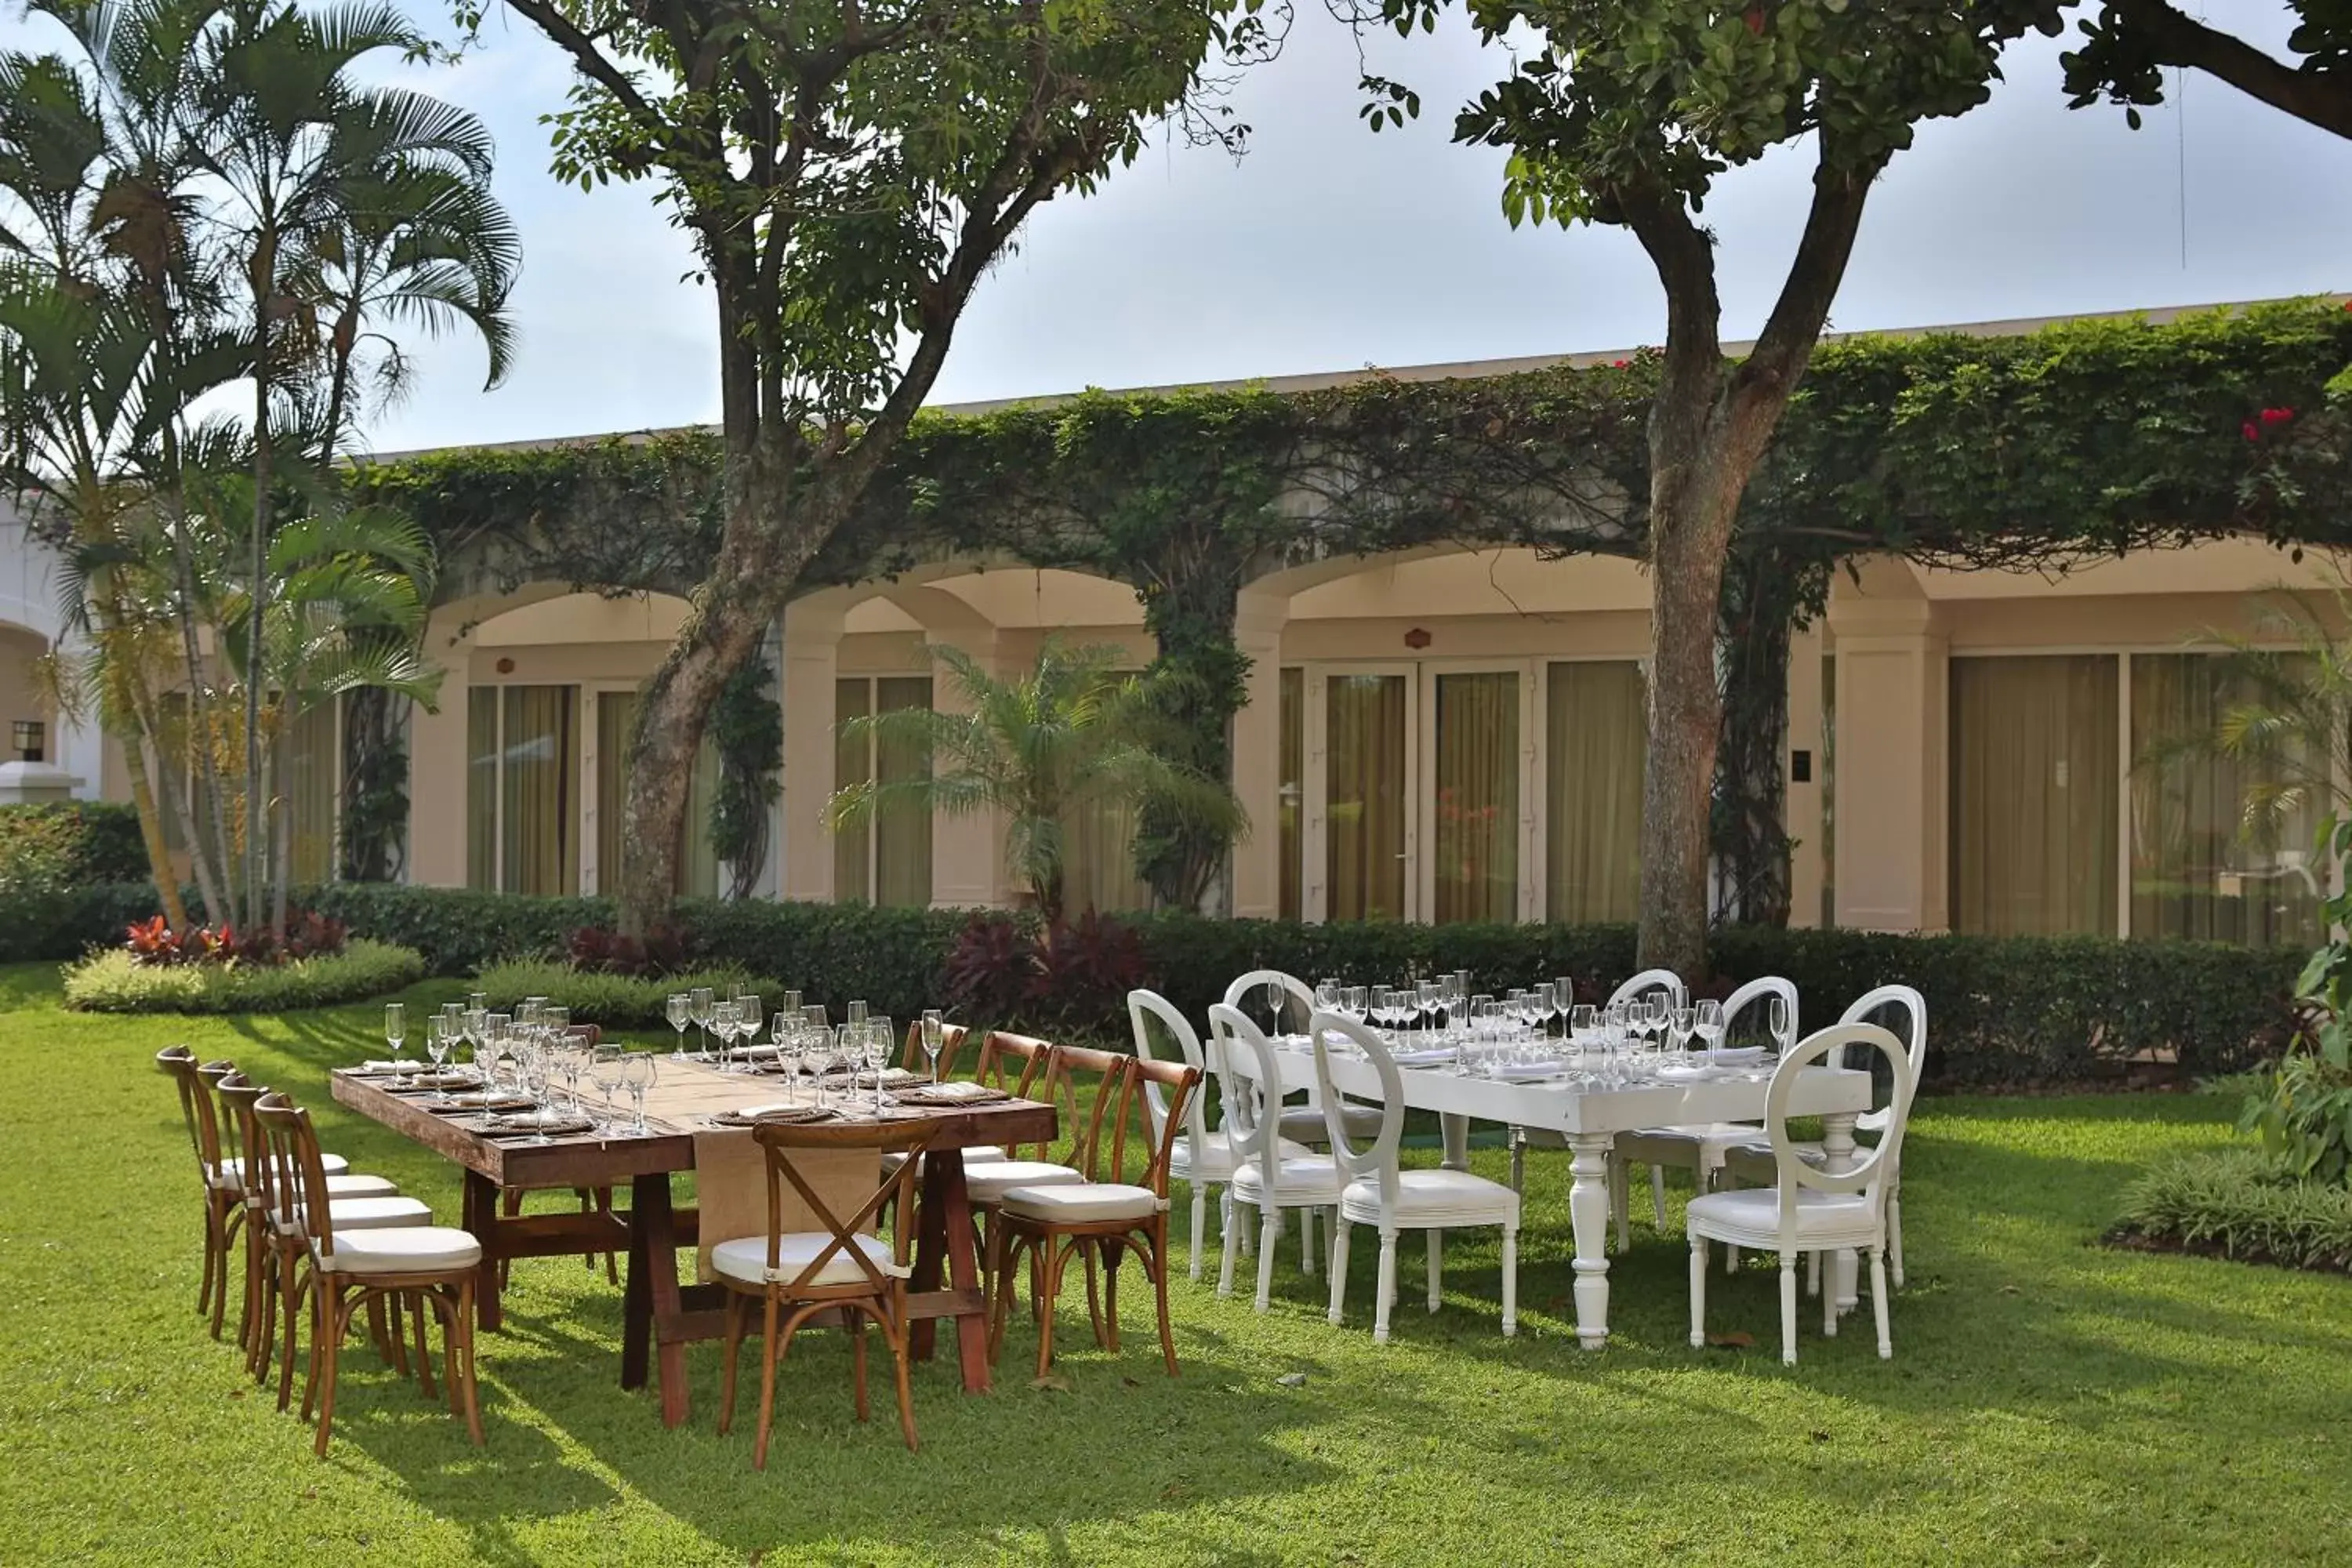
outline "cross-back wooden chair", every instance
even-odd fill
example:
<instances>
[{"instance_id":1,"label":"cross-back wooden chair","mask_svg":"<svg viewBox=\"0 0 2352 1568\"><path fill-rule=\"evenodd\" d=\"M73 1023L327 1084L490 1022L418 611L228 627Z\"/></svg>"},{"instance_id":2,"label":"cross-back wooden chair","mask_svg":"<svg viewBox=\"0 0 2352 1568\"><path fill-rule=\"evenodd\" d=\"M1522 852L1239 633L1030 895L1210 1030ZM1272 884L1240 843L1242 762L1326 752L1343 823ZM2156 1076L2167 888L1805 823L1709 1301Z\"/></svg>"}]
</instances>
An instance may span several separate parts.
<instances>
[{"instance_id":1,"label":"cross-back wooden chair","mask_svg":"<svg viewBox=\"0 0 2352 1568\"><path fill-rule=\"evenodd\" d=\"M942 1032L942 1047L939 1062L939 1075L941 1079L952 1078L959 1059L971 1032L965 1025L944 1025ZM905 1070L930 1077L931 1066L922 1048L920 1017L908 1021L905 1035L899 1066Z\"/></svg>"},{"instance_id":2,"label":"cross-back wooden chair","mask_svg":"<svg viewBox=\"0 0 2352 1568\"><path fill-rule=\"evenodd\" d=\"M614 1211L614 1190L609 1185L593 1188L577 1187L571 1188L583 1215L592 1212L610 1215ZM510 1186L500 1188L501 1216L511 1219L521 1215L527 1192L561 1189ZM593 1024L572 1025L565 1033L584 1037L591 1050L601 1042L601 1026ZM618 1285L620 1281L614 1251L607 1249L601 1253L609 1283ZM502 1259L498 1267L501 1288L508 1282L511 1261ZM582 1254L585 1265L593 1273L599 1255L592 1249Z\"/></svg>"},{"instance_id":3,"label":"cross-back wooden chair","mask_svg":"<svg viewBox=\"0 0 2352 1568\"><path fill-rule=\"evenodd\" d=\"M157 1068L173 1081L199 1171L204 1207L202 1273L196 1307L199 1316L210 1315L213 1337L222 1333L230 1260L243 1219L243 1205L233 1171L224 1166L212 1092L192 1048L181 1044L156 1053ZM228 1063L208 1064L226 1073Z\"/></svg>"},{"instance_id":4,"label":"cross-back wooden chair","mask_svg":"<svg viewBox=\"0 0 2352 1568\"><path fill-rule=\"evenodd\" d=\"M1063 1272L1073 1256L1085 1259L1089 1283L1089 1310L1098 1343L1114 1354L1118 1350L1117 1286L1120 1261L1130 1249L1154 1283L1160 1340L1170 1376L1178 1373L1168 1306L1168 1187L1173 1146L1201 1081L1200 1070L1187 1063L1150 1060L1066 1047L1081 1069L1097 1071L1104 1078L1089 1116L1078 1134L1083 1183L1013 1188L1002 1195L989 1235L990 1274L996 1285L990 1345L992 1359L1000 1348L1011 1310L1012 1285L1023 1251L1030 1255L1033 1299L1039 1318L1038 1376L1046 1376L1052 1360L1053 1312ZM1104 1275L1103 1305L1097 1309L1093 1282L1097 1259ZM1167 1108L1163 1115L1150 1115L1153 1095ZM1130 1130L1140 1133L1130 1149Z\"/></svg>"},{"instance_id":5,"label":"cross-back wooden chair","mask_svg":"<svg viewBox=\"0 0 2352 1568\"><path fill-rule=\"evenodd\" d=\"M317 1415L314 1451L323 1458L330 1441L341 1346L353 1314L366 1302L406 1298L418 1306L415 1327L420 1380L426 1398L436 1397L422 1307L427 1304L443 1323L445 1380L452 1415L462 1415L474 1444L484 1444L474 1370L474 1288L482 1249L470 1233L453 1227L414 1225L339 1230L338 1204L331 1198L309 1112L274 1090L255 1102L255 1119L268 1152L269 1198L281 1203L301 1252L291 1289L285 1293L289 1330L280 1383L291 1374L292 1316L307 1295L314 1317L302 1408L305 1419Z\"/></svg>"},{"instance_id":6,"label":"cross-back wooden chair","mask_svg":"<svg viewBox=\"0 0 2352 1568\"><path fill-rule=\"evenodd\" d=\"M766 1234L720 1242L711 1249L711 1271L727 1293L724 1373L718 1431L723 1436L732 1428L740 1348L752 1302L761 1309L761 1392L753 1458L755 1468L765 1469L773 1410L776 1370L794 1334L820 1313L837 1310L851 1334L856 1416L868 1419L864 1325L870 1320L880 1330L894 1363L896 1394L904 1439L910 1451L919 1447L910 1395L906 1297L914 1226L898 1226L887 1247L868 1230L886 1206L907 1212L919 1153L936 1131L937 1122L927 1121L846 1125L756 1124L751 1131L764 1156L768 1222ZM903 1156L846 1216L837 1213L798 1162L804 1154L866 1151ZM823 1229L784 1231L784 1193L789 1185Z\"/></svg>"}]
</instances>

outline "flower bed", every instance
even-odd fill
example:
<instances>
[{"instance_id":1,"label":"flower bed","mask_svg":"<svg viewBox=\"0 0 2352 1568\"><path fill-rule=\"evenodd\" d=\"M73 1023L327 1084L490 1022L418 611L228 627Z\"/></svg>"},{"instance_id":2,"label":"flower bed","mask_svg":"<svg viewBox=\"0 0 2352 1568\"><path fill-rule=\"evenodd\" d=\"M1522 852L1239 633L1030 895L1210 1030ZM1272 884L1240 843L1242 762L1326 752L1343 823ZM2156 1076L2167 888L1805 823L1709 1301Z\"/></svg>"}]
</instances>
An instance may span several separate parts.
<instances>
[{"instance_id":1,"label":"flower bed","mask_svg":"<svg viewBox=\"0 0 2352 1568\"><path fill-rule=\"evenodd\" d=\"M341 952L294 959L274 964L191 963L165 964L141 963L126 949L101 950L66 968L63 1000L68 1008L95 1012L214 1014L241 1012L279 1012L352 1002L401 989L424 978L426 965L415 950L367 940L351 940Z\"/></svg>"},{"instance_id":2,"label":"flower bed","mask_svg":"<svg viewBox=\"0 0 2352 1568\"><path fill-rule=\"evenodd\" d=\"M2352 1188L2298 1179L2278 1158L2247 1148L2179 1156L2153 1169L2127 1190L2123 1214L2106 1239L2114 1245L2147 1249L2183 1251L2321 1271L2352 1272Z\"/></svg>"}]
</instances>

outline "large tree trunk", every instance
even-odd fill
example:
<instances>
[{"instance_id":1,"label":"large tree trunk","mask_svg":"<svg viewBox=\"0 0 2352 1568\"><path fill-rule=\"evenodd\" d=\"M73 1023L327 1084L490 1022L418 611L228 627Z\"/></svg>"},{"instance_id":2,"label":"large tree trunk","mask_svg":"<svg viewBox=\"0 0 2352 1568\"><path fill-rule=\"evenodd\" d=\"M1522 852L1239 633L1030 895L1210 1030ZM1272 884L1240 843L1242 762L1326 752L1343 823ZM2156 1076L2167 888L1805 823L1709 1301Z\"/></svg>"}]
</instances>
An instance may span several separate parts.
<instances>
[{"instance_id":1,"label":"large tree trunk","mask_svg":"<svg viewBox=\"0 0 2352 1568\"><path fill-rule=\"evenodd\" d=\"M1724 658L1714 840L1715 906L1727 920L1785 927L1790 912L1790 838L1786 826L1791 637L1816 571L1765 546L1737 549L1721 592L1721 632Z\"/></svg>"}]
</instances>

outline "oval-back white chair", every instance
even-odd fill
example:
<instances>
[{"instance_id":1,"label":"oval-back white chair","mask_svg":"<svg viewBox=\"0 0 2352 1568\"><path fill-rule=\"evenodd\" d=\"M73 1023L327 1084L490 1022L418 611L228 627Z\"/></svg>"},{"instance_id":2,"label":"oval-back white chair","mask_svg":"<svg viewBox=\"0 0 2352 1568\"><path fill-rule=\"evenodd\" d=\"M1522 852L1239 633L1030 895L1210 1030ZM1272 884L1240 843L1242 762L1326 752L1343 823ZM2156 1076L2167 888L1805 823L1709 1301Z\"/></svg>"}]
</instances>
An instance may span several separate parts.
<instances>
[{"instance_id":1,"label":"oval-back white chair","mask_svg":"<svg viewBox=\"0 0 2352 1568\"><path fill-rule=\"evenodd\" d=\"M1612 1190L1620 1249L1629 1244L1630 1168L1637 1163L1648 1166L1655 1227L1663 1232L1667 1222L1664 1171L1669 1166L1691 1171L1697 1192L1710 1190L1730 1151L1761 1137L1761 1126L1751 1122L1716 1122L1646 1128L1620 1134L1612 1147ZM1770 996L1784 997L1792 1029L1798 1016L1798 991L1793 982L1780 976L1764 976L1741 984L1724 1003L1726 1038L1742 1014L1761 1006L1769 1010ZM1662 983L1675 978L1665 971L1650 971L1620 989L1621 997L1647 979L1649 989L1669 989L1681 1006L1679 981L1668 988ZM1737 1251L1727 1253L1727 1266L1736 1267ZM1784 1049L1792 1041L1776 1039L1776 1047Z\"/></svg>"},{"instance_id":2,"label":"oval-back white chair","mask_svg":"<svg viewBox=\"0 0 2352 1568\"><path fill-rule=\"evenodd\" d=\"M1905 1043L1914 1095L1925 1071L1927 1035L1927 1008L1923 995L1913 986L1897 984L1879 986L1856 998L1843 1013L1841 1024L1866 1023L1892 1007L1904 1010L1903 1026L1893 1030ZM1759 1185L1770 1184L1777 1168L1767 1142L1753 1138L1742 1146L1726 1152L1724 1172L1734 1179ZM1906 1282L1898 1162L1888 1192L1888 1247L1894 1287L1900 1290ZM1858 1132L1883 1133L1892 1104L1864 1112L1855 1121ZM1820 1142L1795 1144L1801 1158L1818 1163L1825 1157Z\"/></svg>"},{"instance_id":3,"label":"oval-back white chair","mask_svg":"<svg viewBox=\"0 0 2352 1568\"><path fill-rule=\"evenodd\" d=\"M1428 1237L1428 1309L1434 1313L1441 1304L1442 1238L1445 1228L1502 1227L1502 1331L1507 1337L1516 1333L1517 1236L1520 1215L1520 1195L1510 1187L1461 1170L1399 1168L1399 1152L1405 1106L1400 1072L1379 1036L1349 1017L1318 1011L1309 1022L1317 1074L1323 1089L1332 1154L1348 1183L1340 1193L1330 1268L1332 1287L1328 1318L1335 1325L1342 1322L1350 1228L1355 1224L1375 1225L1381 1235L1374 1340L1386 1342L1395 1289L1395 1240L1401 1229L1423 1230ZM1331 1079L1329 1037L1334 1033L1354 1044L1375 1070L1381 1089L1380 1129L1368 1144L1353 1142Z\"/></svg>"},{"instance_id":4,"label":"oval-back white chair","mask_svg":"<svg viewBox=\"0 0 2352 1568\"><path fill-rule=\"evenodd\" d=\"M1654 968L1639 973L1615 989L1608 999L1606 1005L1629 1001L1654 990L1667 991L1674 1005L1686 1005L1688 997L1687 988L1682 979L1672 971L1661 968Z\"/></svg>"},{"instance_id":5,"label":"oval-back white chair","mask_svg":"<svg viewBox=\"0 0 2352 1568\"><path fill-rule=\"evenodd\" d=\"M1893 1032L1870 1024L1841 1023L1816 1033L1782 1057L1768 1089L1765 1126L1777 1173L1773 1186L1700 1194L1686 1208L1686 1228L1690 1240L1691 1344L1704 1347L1708 1241L1779 1253L1780 1261L1780 1298L1783 1362L1796 1362L1797 1256L1859 1248L1869 1254L1879 1354L1892 1356L1885 1261L1888 1205L1915 1086L1907 1051ZM1893 1087L1882 1139L1848 1170L1833 1173L1810 1162L1788 1135L1789 1100L1801 1072L1837 1052L1840 1059L1853 1047L1872 1047L1886 1062ZM1837 1311L1834 1292L1824 1292L1824 1333L1834 1335Z\"/></svg>"},{"instance_id":6,"label":"oval-back white chair","mask_svg":"<svg viewBox=\"0 0 2352 1568\"><path fill-rule=\"evenodd\" d=\"M1201 1279L1205 1267L1202 1249L1210 1190L1229 1184L1235 1159L1226 1137L1208 1127L1205 1092L1197 1091L1186 1098L1183 1131L1171 1146L1170 1176L1185 1182L1191 1192L1189 1247L1191 1279ZM1199 1037L1180 1010L1158 994L1144 988L1129 992L1128 1002L1136 1055L1147 1062L1163 1059L1163 1053L1154 1048L1154 1026L1174 1043L1185 1064L1207 1078L1213 1070ZM1142 1085L1153 1146L1158 1147L1167 1126L1168 1106L1164 1089L1147 1079Z\"/></svg>"},{"instance_id":7,"label":"oval-back white chair","mask_svg":"<svg viewBox=\"0 0 2352 1568\"><path fill-rule=\"evenodd\" d=\"M1280 986L1286 996L1286 1014L1295 1006L1302 1026L1314 1009L1314 990L1306 981L1276 969L1257 969L1244 973L1227 986L1223 1005L1248 1014L1252 1005L1264 1006L1265 986L1270 983ZM1289 1108L1280 1113L1280 1136L1298 1144L1318 1147L1325 1145L1324 1119L1318 1093L1309 1096L1309 1103ZM1371 1137L1378 1119L1370 1108L1342 1100L1352 1132L1360 1138Z\"/></svg>"},{"instance_id":8,"label":"oval-back white chair","mask_svg":"<svg viewBox=\"0 0 2352 1568\"><path fill-rule=\"evenodd\" d=\"M1236 1162L1229 1185L1218 1295L1230 1296L1242 1226L1234 1223L1234 1211L1245 1203L1258 1209L1260 1226L1255 1310L1266 1311L1270 1301L1271 1275L1283 1209L1294 1207L1307 1211L1302 1231L1302 1268L1310 1277L1316 1270L1315 1213L1336 1206L1345 1180L1333 1155L1318 1153L1280 1136L1278 1110L1282 1085L1281 1064L1270 1038L1237 1007L1215 1004L1209 1013L1225 1110L1224 1136Z\"/></svg>"}]
</instances>

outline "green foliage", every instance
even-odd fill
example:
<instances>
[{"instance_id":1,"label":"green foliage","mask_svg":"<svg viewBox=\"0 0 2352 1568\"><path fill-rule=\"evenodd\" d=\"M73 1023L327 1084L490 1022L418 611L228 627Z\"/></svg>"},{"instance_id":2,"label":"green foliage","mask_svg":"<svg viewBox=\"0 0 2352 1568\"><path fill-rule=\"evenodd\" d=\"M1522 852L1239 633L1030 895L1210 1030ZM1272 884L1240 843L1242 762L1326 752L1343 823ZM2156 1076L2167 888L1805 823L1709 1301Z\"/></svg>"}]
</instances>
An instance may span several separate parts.
<instances>
[{"instance_id":1,"label":"green foliage","mask_svg":"<svg viewBox=\"0 0 2352 1568\"><path fill-rule=\"evenodd\" d=\"M142 880L148 875L148 861L135 810L127 805L80 801L0 806L0 893L13 899L26 893L68 889L93 884L127 883Z\"/></svg>"},{"instance_id":2,"label":"green foliage","mask_svg":"<svg viewBox=\"0 0 2352 1568\"><path fill-rule=\"evenodd\" d=\"M766 858L770 809L779 795L784 736L781 705L773 689L774 672L763 659L754 658L730 675L711 711L709 729L719 761L720 777L709 812L709 838L718 860L730 870L730 898L748 897Z\"/></svg>"},{"instance_id":3,"label":"green foliage","mask_svg":"<svg viewBox=\"0 0 2352 1568\"><path fill-rule=\"evenodd\" d=\"M672 976L639 977L586 972L555 960L520 960L492 964L474 978L468 989L484 993L491 1008L509 1012L525 997L538 996L569 1009L572 1023L598 1025L607 1031L622 1028L671 1030L665 1014L669 994L707 985L724 997L732 986L745 986L764 997L781 998L783 987L734 964L700 965Z\"/></svg>"},{"instance_id":4,"label":"green foliage","mask_svg":"<svg viewBox=\"0 0 2352 1568\"><path fill-rule=\"evenodd\" d=\"M121 1013L272 1013L331 1005L395 991L424 978L425 963L415 951L374 941L353 940L340 953L263 966L200 964L159 966L138 963L124 949L100 949L67 969L63 978L65 1005L78 1010Z\"/></svg>"},{"instance_id":5,"label":"green foliage","mask_svg":"<svg viewBox=\"0 0 2352 1568\"><path fill-rule=\"evenodd\" d=\"M2179 1155L2152 1169L2127 1189L2113 1237L2219 1253L2227 1258L2275 1263L2294 1268L2352 1271L2352 1190L2304 1180L2291 1163L2248 1149Z\"/></svg>"},{"instance_id":6,"label":"green foliage","mask_svg":"<svg viewBox=\"0 0 2352 1568\"><path fill-rule=\"evenodd\" d=\"M2321 911L2330 936L2307 960L2297 983L2297 994L2319 1009L2314 1041L2320 1060L2339 1072L2352 1067L2352 933L2347 933L2347 922L2352 922L2352 879L2340 890L2322 902ZM2344 871L2352 871L2352 818L2329 820L2322 828L2321 847Z\"/></svg>"},{"instance_id":7,"label":"green foliage","mask_svg":"<svg viewBox=\"0 0 2352 1568\"><path fill-rule=\"evenodd\" d=\"M2352 14L2337 0L2286 0L2296 23L2287 35L2284 60L2275 57L2270 36L2255 43L2222 30L2235 18L2220 17L2209 27L2206 6L2183 7L2177 0L2105 0L2095 17L2080 21L2081 46L2061 56L2072 107L2082 108L2104 99L2123 106L2134 130L2141 126L2140 108L2165 102L2165 66L2199 68L2315 125L2352 135L2352 93L2347 93L2346 68L2352 63ZM2267 36L2276 25L2274 6L2260 29Z\"/></svg>"},{"instance_id":8,"label":"green foliage","mask_svg":"<svg viewBox=\"0 0 2352 1568\"><path fill-rule=\"evenodd\" d=\"M2260 1132L2267 1151L2298 1179L2352 1188L2352 1072L2308 1052L2295 1051L2257 1076L2241 1114L2240 1130Z\"/></svg>"},{"instance_id":9,"label":"green foliage","mask_svg":"<svg viewBox=\"0 0 2352 1568\"><path fill-rule=\"evenodd\" d=\"M343 923L354 933L411 948L422 956L430 973L464 976L507 959L561 955L571 932L584 926L610 927L614 905L608 899L534 897L468 889L345 882L299 890L297 902Z\"/></svg>"},{"instance_id":10,"label":"green foliage","mask_svg":"<svg viewBox=\"0 0 2352 1568\"><path fill-rule=\"evenodd\" d=\"M0 962L54 961L77 958L89 948L120 944L131 923L152 919L162 910L154 883L143 879L135 882L79 884L11 893L0 901Z\"/></svg>"}]
</instances>

